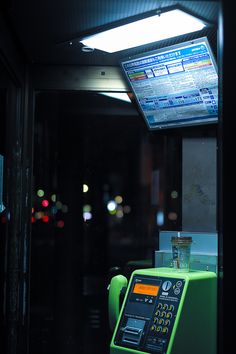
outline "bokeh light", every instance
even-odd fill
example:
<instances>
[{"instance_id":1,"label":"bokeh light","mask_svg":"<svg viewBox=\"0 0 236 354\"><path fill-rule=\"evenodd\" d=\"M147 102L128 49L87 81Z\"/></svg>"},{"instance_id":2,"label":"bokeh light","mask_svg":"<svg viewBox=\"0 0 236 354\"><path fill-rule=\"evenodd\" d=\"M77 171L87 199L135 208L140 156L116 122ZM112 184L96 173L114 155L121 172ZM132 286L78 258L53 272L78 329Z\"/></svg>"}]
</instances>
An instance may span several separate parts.
<instances>
[{"instance_id":1,"label":"bokeh light","mask_svg":"<svg viewBox=\"0 0 236 354\"><path fill-rule=\"evenodd\" d=\"M168 215L168 219L172 221L173 221L177 220L178 216L176 212L170 212Z\"/></svg>"},{"instance_id":2,"label":"bokeh light","mask_svg":"<svg viewBox=\"0 0 236 354\"><path fill-rule=\"evenodd\" d=\"M44 200L43 199L41 203L43 207L48 207L49 203L49 201L45 199Z\"/></svg>"},{"instance_id":3,"label":"bokeh light","mask_svg":"<svg viewBox=\"0 0 236 354\"><path fill-rule=\"evenodd\" d=\"M87 184L83 184L83 193L87 193L89 189L88 185Z\"/></svg>"},{"instance_id":4,"label":"bokeh light","mask_svg":"<svg viewBox=\"0 0 236 354\"><path fill-rule=\"evenodd\" d=\"M44 215L44 213L40 211L38 212L36 212L34 216L37 220L42 219Z\"/></svg>"},{"instance_id":5,"label":"bokeh light","mask_svg":"<svg viewBox=\"0 0 236 354\"><path fill-rule=\"evenodd\" d=\"M56 194L52 194L51 196L51 200L52 202L56 202Z\"/></svg>"},{"instance_id":6,"label":"bokeh light","mask_svg":"<svg viewBox=\"0 0 236 354\"><path fill-rule=\"evenodd\" d=\"M62 220L58 220L56 224L57 227L60 228L64 228L65 222Z\"/></svg>"},{"instance_id":7,"label":"bokeh light","mask_svg":"<svg viewBox=\"0 0 236 354\"><path fill-rule=\"evenodd\" d=\"M171 192L171 198L175 199L178 198L178 192L174 190L174 191Z\"/></svg>"},{"instance_id":8,"label":"bokeh light","mask_svg":"<svg viewBox=\"0 0 236 354\"><path fill-rule=\"evenodd\" d=\"M110 200L107 204L107 208L109 212L111 212L116 210L117 204L114 200Z\"/></svg>"},{"instance_id":9,"label":"bokeh light","mask_svg":"<svg viewBox=\"0 0 236 354\"><path fill-rule=\"evenodd\" d=\"M42 221L45 223L49 222L49 216L48 215L44 215L42 218Z\"/></svg>"},{"instance_id":10,"label":"bokeh light","mask_svg":"<svg viewBox=\"0 0 236 354\"><path fill-rule=\"evenodd\" d=\"M59 211L61 209L63 204L62 203L61 201L57 201L56 203L56 207Z\"/></svg>"},{"instance_id":11,"label":"bokeh light","mask_svg":"<svg viewBox=\"0 0 236 354\"><path fill-rule=\"evenodd\" d=\"M40 189L38 189L37 192L37 196L39 197L43 197L45 193L44 194L44 190Z\"/></svg>"},{"instance_id":12,"label":"bokeh light","mask_svg":"<svg viewBox=\"0 0 236 354\"><path fill-rule=\"evenodd\" d=\"M164 223L164 215L163 211L159 211L158 213L157 211L156 218L157 225L162 226Z\"/></svg>"},{"instance_id":13,"label":"bokeh light","mask_svg":"<svg viewBox=\"0 0 236 354\"><path fill-rule=\"evenodd\" d=\"M115 202L118 204L120 204L124 201L123 200L122 196L118 195L115 197Z\"/></svg>"},{"instance_id":14,"label":"bokeh light","mask_svg":"<svg viewBox=\"0 0 236 354\"><path fill-rule=\"evenodd\" d=\"M83 206L83 212L91 212L92 208L91 205L87 204Z\"/></svg>"},{"instance_id":15,"label":"bokeh light","mask_svg":"<svg viewBox=\"0 0 236 354\"><path fill-rule=\"evenodd\" d=\"M119 210L117 210L116 215L116 217L121 219L124 215L123 210L121 209Z\"/></svg>"},{"instance_id":16,"label":"bokeh light","mask_svg":"<svg viewBox=\"0 0 236 354\"><path fill-rule=\"evenodd\" d=\"M129 214L131 211L131 207L129 205L125 205L123 208L123 212L126 214Z\"/></svg>"},{"instance_id":17,"label":"bokeh light","mask_svg":"<svg viewBox=\"0 0 236 354\"><path fill-rule=\"evenodd\" d=\"M92 213L90 212L84 212L83 215L84 221L91 220L92 218Z\"/></svg>"}]
</instances>

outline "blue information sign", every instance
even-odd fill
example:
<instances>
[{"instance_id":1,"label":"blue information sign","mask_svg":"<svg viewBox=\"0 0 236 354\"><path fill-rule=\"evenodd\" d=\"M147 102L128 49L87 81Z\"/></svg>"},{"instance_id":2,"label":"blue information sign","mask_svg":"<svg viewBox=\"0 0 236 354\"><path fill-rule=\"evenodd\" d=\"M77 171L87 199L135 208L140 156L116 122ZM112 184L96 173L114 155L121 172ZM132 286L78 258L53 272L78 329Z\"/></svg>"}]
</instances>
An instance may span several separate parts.
<instances>
[{"instance_id":1,"label":"blue information sign","mask_svg":"<svg viewBox=\"0 0 236 354\"><path fill-rule=\"evenodd\" d=\"M154 129L169 128L189 125L213 123L217 122L218 118L218 80L217 67L210 47L207 38L203 37L196 40L190 41L144 54L137 57L122 61L121 64L131 88L135 96L141 112L149 128Z\"/></svg>"}]
</instances>

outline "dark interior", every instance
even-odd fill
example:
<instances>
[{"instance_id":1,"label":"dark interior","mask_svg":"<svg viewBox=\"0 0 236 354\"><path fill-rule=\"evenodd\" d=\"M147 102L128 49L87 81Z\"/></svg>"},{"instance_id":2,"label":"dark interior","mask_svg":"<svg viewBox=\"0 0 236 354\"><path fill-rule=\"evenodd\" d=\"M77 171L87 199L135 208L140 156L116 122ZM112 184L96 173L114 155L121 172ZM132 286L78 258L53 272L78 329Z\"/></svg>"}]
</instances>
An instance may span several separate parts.
<instances>
[{"instance_id":1,"label":"dark interior","mask_svg":"<svg viewBox=\"0 0 236 354\"><path fill-rule=\"evenodd\" d=\"M0 90L0 154L6 157L6 167L4 173L4 202L7 208L0 216L1 245L0 249L1 269L0 299L1 307L0 330L1 334L0 351L4 354L108 354L111 335L108 320L108 286L112 276L121 273L129 277L133 268L153 266L153 253L158 247L158 235L161 230L180 230L182 226L182 157L183 139L214 139L217 143L218 154L221 149L221 126L216 124L159 131L149 131L129 89L121 90L130 94L132 104L100 95L99 87L85 89L76 75L87 68L98 70L102 75L115 67L120 73L120 61L124 58L201 37L207 37L218 65L222 59L219 55L219 17L220 1L94 0L80 1L12 0L3 2L1 6L1 33ZM115 23L121 23L130 17L140 17L149 12L176 5L205 20L209 25L202 31L110 54L97 50L87 53L82 50L81 38L102 28L108 28ZM19 101L32 102L23 125L8 118L15 114L17 110L10 100L21 88L34 94L22 94ZM208 226L208 231L223 230L222 219L218 211ZM123 197L116 214L108 211L107 202L117 197ZM29 204L19 212L23 197L27 194L26 181L31 190ZM16 272L13 281L7 273L6 259L16 259L10 264ZM13 73L10 67L23 68L22 83ZM9 250L16 240L20 240L18 257ZM156 198L153 179L158 170L158 198ZM19 301L16 305L5 299L6 294ZM25 227L28 238L24 238L23 225L19 220L28 220ZM218 155L217 176L221 175L221 159ZM222 197L219 176L217 202ZM11 291L7 284L22 284L16 289ZM192 225L192 231L202 231L200 225ZM83 193L84 183L89 187L88 193ZM161 213L163 221L157 223L157 216ZM9 210L16 216L9 220ZM6 58L4 52L5 48L10 55ZM22 154L19 161L17 154L20 150ZM38 190L44 190L44 195L39 195ZM49 205L41 205L44 199ZM222 344L219 340L219 354L221 349ZM21 190L16 186L20 180ZM206 181L206 186L210 186L211 181ZM15 45L9 47L9 41ZM11 173L12 164L15 170Z\"/></svg>"}]
</instances>

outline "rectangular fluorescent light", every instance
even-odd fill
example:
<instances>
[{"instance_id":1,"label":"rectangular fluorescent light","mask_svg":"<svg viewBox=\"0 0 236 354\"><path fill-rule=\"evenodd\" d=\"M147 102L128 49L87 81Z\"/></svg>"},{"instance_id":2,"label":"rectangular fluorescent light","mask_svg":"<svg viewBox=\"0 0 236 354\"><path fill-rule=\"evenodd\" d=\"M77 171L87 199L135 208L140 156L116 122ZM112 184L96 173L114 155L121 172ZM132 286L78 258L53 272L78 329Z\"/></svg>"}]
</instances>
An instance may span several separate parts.
<instances>
[{"instance_id":1,"label":"rectangular fluorescent light","mask_svg":"<svg viewBox=\"0 0 236 354\"><path fill-rule=\"evenodd\" d=\"M180 10L177 9L166 12L143 19L102 32L86 37L80 41L83 44L88 47L99 49L110 53L146 44L181 35L201 30L206 26L204 22L197 18Z\"/></svg>"}]
</instances>

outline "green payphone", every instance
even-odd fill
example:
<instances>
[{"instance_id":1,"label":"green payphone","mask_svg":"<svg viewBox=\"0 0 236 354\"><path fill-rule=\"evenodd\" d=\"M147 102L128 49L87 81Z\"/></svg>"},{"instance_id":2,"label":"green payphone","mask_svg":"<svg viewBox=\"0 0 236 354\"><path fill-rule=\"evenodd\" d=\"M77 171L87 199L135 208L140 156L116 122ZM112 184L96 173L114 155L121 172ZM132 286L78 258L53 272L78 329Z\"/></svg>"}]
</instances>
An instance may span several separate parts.
<instances>
[{"instance_id":1,"label":"green payphone","mask_svg":"<svg viewBox=\"0 0 236 354\"><path fill-rule=\"evenodd\" d=\"M216 354L216 308L217 278L215 272L202 271L179 272L174 269L165 267L137 270L132 273L122 306L118 316L110 347L110 354L146 353L159 354ZM114 291L111 296L115 296ZM111 298L110 307L112 302Z\"/></svg>"}]
</instances>

